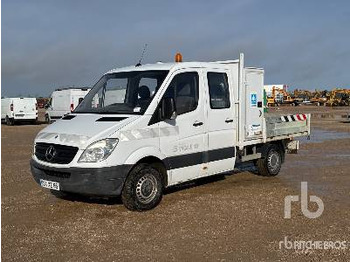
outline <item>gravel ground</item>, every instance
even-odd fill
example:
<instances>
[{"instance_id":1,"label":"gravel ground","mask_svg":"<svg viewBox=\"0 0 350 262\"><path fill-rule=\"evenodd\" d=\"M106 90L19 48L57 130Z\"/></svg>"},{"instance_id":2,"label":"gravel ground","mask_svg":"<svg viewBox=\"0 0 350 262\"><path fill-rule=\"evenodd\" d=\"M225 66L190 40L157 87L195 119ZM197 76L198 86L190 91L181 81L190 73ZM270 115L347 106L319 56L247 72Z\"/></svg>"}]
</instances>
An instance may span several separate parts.
<instances>
[{"instance_id":1,"label":"gravel ground","mask_svg":"<svg viewBox=\"0 0 350 262\"><path fill-rule=\"evenodd\" d=\"M126 211L119 199L100 199L75 196L55 195L37 185L32 178L29 165L34 137L45 125L2 126L1 193L2 261L115 261L119 260L182 261L313 261L350 261L350 190L350 123L342 123L340 116L350 110L344 108L336 110L311 107L287 107L270 111L272 112L308 112L313 113L312 127L315 134L310 141L302 141L299 155L288 155L279 176L272 178L263 178L255 175L255 170L249 166L225 175L219 175L170 189L156 209L142 213ZM308 181L309 194L316 195L322 199L325 207L323 214L319 218L311 219L304 217L298 203L292 203L292 219L284 219L284 198L288 195L300 195L300 181ZM279 244L286 236L287 240L338 241L348 241L348 248L341 250L334 249L302 251L279 248ZM310 203L309 210L315 210L316 206Z\"/></svg>"}]
</instances>

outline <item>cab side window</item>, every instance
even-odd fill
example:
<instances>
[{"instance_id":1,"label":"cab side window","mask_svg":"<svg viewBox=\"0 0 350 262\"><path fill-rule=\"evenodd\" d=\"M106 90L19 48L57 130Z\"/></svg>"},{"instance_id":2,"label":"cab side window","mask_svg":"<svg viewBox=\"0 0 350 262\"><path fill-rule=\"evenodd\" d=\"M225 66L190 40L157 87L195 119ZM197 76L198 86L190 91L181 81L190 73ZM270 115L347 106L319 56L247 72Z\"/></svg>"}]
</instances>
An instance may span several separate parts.
<instances>
[{"instance_id":1,"label":"cab side window","mask_svg":"<svg viewBox=\"0 0 350 262\"><path fill-rule=\"evenodd\" d=\"M177 114L180 115L189 112L193 111L197 108L199 96L199 87L198 83L199 79L197 72L187 72L185 73L181 73L175 76L169 86L164 96L165 97L173 97L176 105Z\"/></svg>"},{"instance_id":2,"label":"cab side window","mask_svg":"<svg viewBox=\"0 0 350 262\"><path fill-rule=\"evenodd\" d=\"M210 107L213 109L218 109L229 108L230 106L230 102L229 89L227 77L226 73L222 73L210 72L207 75L208 83L209 87L210 103Z\"/></svg>"}]
</instances>

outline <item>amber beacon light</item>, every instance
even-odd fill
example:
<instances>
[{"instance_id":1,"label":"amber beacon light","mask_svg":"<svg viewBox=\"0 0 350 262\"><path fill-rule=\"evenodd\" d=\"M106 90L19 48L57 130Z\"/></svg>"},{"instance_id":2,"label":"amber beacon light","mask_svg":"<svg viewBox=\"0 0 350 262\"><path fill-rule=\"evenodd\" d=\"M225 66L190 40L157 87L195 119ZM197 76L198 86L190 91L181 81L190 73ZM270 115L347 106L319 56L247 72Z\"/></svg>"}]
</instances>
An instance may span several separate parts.
<instances>
[{"instance_id":1,"label":"amber beacon light","mask_svg":"<svg viewBox=\"0 0 350 262\"><path fill-rule=\"evenodd\" d=\"M177 54L176 52L175 58L175 62L182 62L183 60L182 54L178 52Z\"/></svg>"}]
</instances>

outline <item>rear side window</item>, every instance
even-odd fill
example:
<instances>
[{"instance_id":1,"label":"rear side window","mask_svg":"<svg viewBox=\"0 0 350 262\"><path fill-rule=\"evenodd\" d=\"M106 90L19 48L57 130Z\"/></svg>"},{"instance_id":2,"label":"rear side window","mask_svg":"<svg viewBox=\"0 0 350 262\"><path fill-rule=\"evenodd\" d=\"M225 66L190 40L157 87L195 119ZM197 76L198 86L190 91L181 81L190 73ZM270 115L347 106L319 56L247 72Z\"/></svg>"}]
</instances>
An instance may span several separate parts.
<instances>
[{"instance_id":1,"label":"rear side window","mask_svg":"<svg viewBox=\"0 0 350 262\"><path fill-rule=\"evenodd\" d=\"M210 101L210 105L212 109L218 109L229 108L230 106L229 85L228 87L227 73L222 73L210 72L207 74L209 89Z\"/></svg>"},{"instance_id":2,"label":"rear side window","mask_svg":"<svg viewBox=\"0 0 350 262\"><path fill-rule=\"evenodd\" d=\"M197 72L188 72L184 73L181 73L175 76L169 86L164 96L165 97L173 97L175 101L176 105L177 114L180 115L194 110L197 108L199 95L199 87L198 83L199 79Z\"/></svg>"}]
</instances>

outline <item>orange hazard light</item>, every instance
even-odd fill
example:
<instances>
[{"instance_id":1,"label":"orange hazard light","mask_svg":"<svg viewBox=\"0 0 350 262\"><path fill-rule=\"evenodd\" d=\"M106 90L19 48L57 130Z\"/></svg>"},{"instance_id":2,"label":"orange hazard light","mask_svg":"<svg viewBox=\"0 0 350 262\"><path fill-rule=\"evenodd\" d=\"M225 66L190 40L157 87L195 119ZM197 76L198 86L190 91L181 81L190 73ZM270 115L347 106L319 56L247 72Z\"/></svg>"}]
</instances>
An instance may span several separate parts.
<instances>
[{"instance_id":1,"label":"orange hazard light","mask_svg":"<svg viewBox=\"0 0 350 262\"><path fill-rule=\"evenodd\" d=\"M175 58L175 62L182 62L183 58L182 59L182 54L180 53L176 53Z\"/></svg>"}]
</instances>

